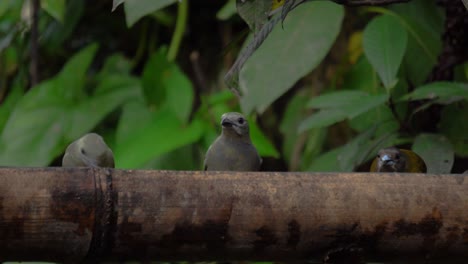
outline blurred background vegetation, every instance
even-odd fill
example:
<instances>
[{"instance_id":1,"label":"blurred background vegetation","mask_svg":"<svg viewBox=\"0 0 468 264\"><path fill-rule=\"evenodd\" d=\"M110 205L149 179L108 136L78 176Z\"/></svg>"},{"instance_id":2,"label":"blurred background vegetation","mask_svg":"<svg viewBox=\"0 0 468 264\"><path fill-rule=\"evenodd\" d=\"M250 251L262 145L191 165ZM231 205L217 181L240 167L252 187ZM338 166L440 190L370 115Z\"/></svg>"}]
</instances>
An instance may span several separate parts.
<instances>
[{"instance_id":1,"label":"blurred background vegetation","mask_svg":"<svg viewBox=\"0 0 468 264\"><path fill-rule=\"evenodd\" d=\"M264 159L263 170L294 171L367 171L370 160L381 147L395 145L415 150L427 161L429 173L462 172L468 168L468 51L468 17L461 1L434 1L418 0L381 7L346 7L330 1L307 1L289 12L274 12L278 1L254 0L237 1L117 0L1 0L0 8L0 166L60 166L62 154L69 143L90 131L101 133L114 152L117 168L141 168L187 170L201 170L205 151L220 132L220 115L229 111L241 111L249 117L252 139ZM249 58L249 43L262 44ZM231 68L237 57L247 61L241 67ZM285 19L276 25L272 23L275 18ZM228 79L223 77L231 69Z\"/></svg>"}]
</instances>

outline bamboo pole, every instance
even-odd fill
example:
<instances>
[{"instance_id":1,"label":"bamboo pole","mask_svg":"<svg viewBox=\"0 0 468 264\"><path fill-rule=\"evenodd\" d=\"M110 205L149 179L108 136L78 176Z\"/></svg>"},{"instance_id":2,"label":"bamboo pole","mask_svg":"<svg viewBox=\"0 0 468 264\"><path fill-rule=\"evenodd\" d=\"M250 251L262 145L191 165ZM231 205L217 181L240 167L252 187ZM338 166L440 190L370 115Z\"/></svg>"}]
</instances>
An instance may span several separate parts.
<instances>
[{"instance_id":1,"label":"bamboo pole","mask_svg":"<svg viewBox=\"0 0 468 264\"><path fill-rule=\"evenodd\" d=\"M398 255L417 259L442 258L448 261L465 260L468 256L468 175L341 173L220 172L125 170L78 168L0 168L0 261L29 261L33 260L65 262L108 260L293 260L346 258L389 259Z\"/></svg>"}]
</instances>

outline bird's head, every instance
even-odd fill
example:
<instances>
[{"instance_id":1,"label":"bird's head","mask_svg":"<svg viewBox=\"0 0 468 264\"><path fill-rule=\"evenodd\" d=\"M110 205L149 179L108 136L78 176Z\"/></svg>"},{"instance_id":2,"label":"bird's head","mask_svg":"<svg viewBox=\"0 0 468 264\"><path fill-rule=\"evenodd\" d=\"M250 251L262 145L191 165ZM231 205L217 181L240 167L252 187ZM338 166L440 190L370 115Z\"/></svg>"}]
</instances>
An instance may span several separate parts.
<instances>
[{"instance_id":1,"label":"bird's head","mask_svg":"<svg viewBox=\"0 0 468 264\"><path fill-rule=\"evenodd\" d=\"M223 131L223 133L229 133L233 132L237 135L241 137L250 135L249 134L249 127L247 119L241 114L236 112L230 112L222 115L221 120L221 124Z\"/></svg>"},{"instance_id":2,"label":"bird's head","mask_svg":"<svg viewBox=\"0 0 468 264\"><path fill-rule=\"evenodd\" d=\"M404 154L397 148L393 147L392 147L382 149L378 152L377 159L377 168L379 172L403 172L405 171L406 163L406 158Z\"/></svg>"},{"instance_id":3,"label":"bird's head","mask_svg":"<svg viewBox=\"0 0 468 264\"><path fill-rule=\"evenodd\" d=\"M99 164L95 164L99 161L106 155L109 150L108 146L106 144L101 136L95 133L88 133L77 141L78 150L84 159L85 158L91 164L96 165L94 166L99 166Z\"/></svg>"}]
</instances>

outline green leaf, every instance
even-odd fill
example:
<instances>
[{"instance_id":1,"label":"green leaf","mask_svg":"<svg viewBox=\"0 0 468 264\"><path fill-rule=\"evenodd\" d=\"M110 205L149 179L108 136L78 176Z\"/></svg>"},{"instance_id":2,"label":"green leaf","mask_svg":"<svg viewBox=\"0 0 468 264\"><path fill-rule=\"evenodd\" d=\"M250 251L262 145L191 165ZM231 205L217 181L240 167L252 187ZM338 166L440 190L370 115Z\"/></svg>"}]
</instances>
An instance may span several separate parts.
<instances>
[{"instance_id":1,"label":"green leaf","mask_svg":"<svg viewBox=\"0 0 468 264\"><path fill-rule=\"evenodd\" d=\"M427 79L430 72L437 61L437 57L440 52L442 45L442 38L440 37L443 31L445 21L443 12L436 2L423 0L413 0L403 5L392 5L389 9L396 11L391 14L398 18L401 23L406 29L409 35L408 42L408 46L404 58L404 67L407 78L411 81L412 85L418 86L424 83Z\"/></svg>"},{"instance_id":2,"label":"green leaf","mask_svg":"<svg viewBox=\"0 0 468 264\"><path fill-rule=\"evenodd\" d=\"M109 56L104 63L104 65L99 73L98 78L99 79L103 79L107 78L108 75L129 75L131 71L131 65L130 61L121 54L117 53Z\"/></svg>"},{"instance_id":3,"label":"green leaf","mask_svg":"<svg viewBox=\"0 0 468 264\"><path fill-rule=\"evenodd\" d=\"M442 135L434 134L419 134L416 138L414 143L412 147L412 150L422 157L426 164L427 168L427 173L434 174L446 174L450 173L454 160L454 153L452 145L446 137Z\"/></svg>"},{"instance_id":4,"label":"green leaf","mask_svg":"<svg viewBox=\"0 0 468 264\"><path fill-rule=\"evenodd\" d=\"M69 100L79 97L83 95L83 89L86 78L86 73L96 53L98 48L98 44L91 44L72 57L62 69L60 73L58 74L56 83L57 85L54 90L57 92L57 96L64 99ZM43 95L47 96L47 94L43 94Z\"/></svg>"},{"instance_id":5,"label":"green leaf","mask_svg":"<svg viewBox=\"0 0 468 264\"><path fill-rule=\"evenodd\" d=\"M138 169L147 169L170 170L189 170L193 171L202 169L203 160L201 155L198 155L199 150L198 150L196 145L186 145L182 147L170 152L161 155L152 160ZM182 264L183 262L179 263Z\"/></svg>"},{"instance_id":6,"label":"green leaf","mask_svg":"<svg viewBox=\"0 0 468 264\"><path fill-rule=\"evenodd\" d=\"M110 76L100 82L93 96L88 98L84 92L86 73L97 50L97 45L90 45L79 52L70 59L59 74L53 78L46 81L31 89L16 105L6 124L0 139L1 148L0 155L0 164L11 166L46 166L63 151L66 145L94 127L109 113L124 101L138 96L141 90L137 79L122 75Z\"/></svg>"},{"instance_id":7,"label":"green leaf","mask_svg":"<svg viewBox=\"0 0 468 264\"><path fill-rule=\"evenodd\" d=\"M93 96L79 103L73 111L70 120L73 124L81 124L78 126L71 126L66 136L68 141L72 141L93 129L106 116L125 102L140 98L142 99L140 81L136 78L134 78L127 75L112 75L100 82Z\"/></svg>"},{"instance_id":8,"label":"green leaf","mask_svg":"<svg viewBox=\"0 0 468 264\"><path fill-rule=\"evenodd\" d=\"M308 100L307 96L303 91L294 95L289 101L287 105L280 124L280 131L283 135L282 148L282 156L286 159L288 163L291 169L291 160L296 143L299 139L298 127L300 123L304 118L306 114L305 107Z\"/></svg>"},{"instance_id":9,"label":"green leaf","mask_svg":"<svg viewBox=\"0 0 468 264\"><path fill-rule=\"evenodd\" d=\"M350 126L357 131L362 132L368 129L377 123L385 122L381 129L399 128L399 124L392 113L391 109L385 105L381 105L377 107L372 111L369 111L353 118L349 122Z\"/></svg>"},{"instance_id":10,"label":"green leaf","mask_svg":"<svg viewBox=\"0 0 468 264\"><path fill-rule=\"evenodd\" d=\"M294 161L293 158L297 158L299 155L300 161L299 170L305 170L309 167L313 160L315 160L322 151L327 142L327 136L328 128L318 128L309 130L308 130L306 134L307 138L302 152L297 153L298 149L293 152L293 156L291 156L291 164L292 166ZM301 144L301 138L297 138L297 143ZM296 167L289 167L293 169L296 170ZM294 147L297 148L301 146L299 145Z\"/></svg>"},{"instance_id":11,"label":"green leaf","mask_svg":"<svg viewBox=\"0 0 468 264\"><path fill-rule=\"evenodd\" d=\"M376 73L372 67L368 60L365 56L360 56L356 64L345 74L343 83L346 89L350 89L363 91L370 94L376 94L384 92L383 87L379 86L379 81Z\"/></svg>"},{"instance_id":12,"label":"green leaf","mask_svg":"<svg viewBox=\"0 0 468 264\"><path fill-rule=\"evenodd\" d=\"M4 100L0 106L0 131L2 131L16 104L22 97L24 93L24 88L19 85L14 85L12 89L8 94L7 98Z\"/></svg>"},{"instance_id":13,"label":"green leaf","mask_svg":"<svg viewBox=\"0 0 468 264\"><path fill-rule=\"evenodd\" d=\"M118 168L139 168L152 159L158 156L195 142L200 139L203 131L203 126L201 122L196 120L192 122L189 126L183 126L175 114L168 110L162 110L153 114L151 120L139 129L135 129L124 138L119 137L121 141L118 141L114 152L116 159L116 164ZM126 126L126 124L119 124L119 126Z\"/></svg>"},{"instance_id":14,"label":"green leaf","mask_svg":"<svg viewBox=\"0 0 468 264\"><path fill-rule=\"evenodd\" d=\"M309 107L325 109L337 109L346 114L347 117L352 118L357 116L367 111L384 103L388 99L388 95L385 94L371 95L361 91L346 91L342 91L334 92L318 96L310 100L307 106Z\"/></svg>"},{"instance_id":15,"label":"green leaf","mask_svg":"<svg viewBox=\"0 0 468 264\"><path fill-rule=\"evenodd\" d=\"M158 1L152 0L125 0L124 6L125 10L126 20L128 28L134 25L138 20L147 15L165 7L176 2L178 0L156 0ZM188 0L183 0L186 1Z\"/></svg>"},{"instance_id":16,"label":"green leaf","mask_svg":"<svg viewBox=\"0 0 468 264\"><path fill-rule=\"evenodd\" d=\"M269 11L271 10L272 4L270 1L264 0L237 0L237 5L236 3L238 13L242 18L248 25L251 30L256 34L263 26L268 18Z\"/></svg>"},{"instance_id":17,"label":"green leaf","mask_svg":"<svg viewBox=\"0 0 468 264\"><path fill-rule=\"evenodd\" d=\"M468 105L467 101L462 103L453 104L446 106L442 111L440 124L439 122L440 132L443 134L449 139L453 146L455 151L459 156L464 157L468 157Z\"/></svg>"},{"instance_id":18,"label":"green leaf","mask_svg":"<svg viewBox=\"0 0 468 264\"><path fill-rule=\"evenodd\" d=\"M345 107L345 109L344 109L347 113L348 118L353 118L366 112L372 109L382 105L388 100L388 96L385 94L381 95L367 96L363 97L358 100L356 100L354 104L351 104Z\"/></svg>"},{"instance_id":19,"label":"green leaf","mask_svg":"<svg viewBox=\"0 0 468 264\"><path fill-rule=\"evenodd\" d=\"M342 108L343 106L355 104L363 97L368 96L367 92L360 91L346 90L341 91L332 92L315 97L311 99L307 105L307 107L316 108Z\"/></svg>"},{"instance_id":20,"label":"green leaf","mask_svg":"<svg viewBox=\"0 0 468 264\"><path fill-rule=\"evenodd\" d=\"M221 21L227 20L231 17L236 14L236 0L228 0L222 8L217 12L216 16L218 20L223 20Z\"/></svg>"},{"instance_id":21,"label":"green leaf","mask_svg":"<svg viewBox=\"0 0 468 264\"><path fill-rule=\"evenodd\" d=\"M187 122L192 109L194 93L192 85L190 81L175 63L167 61L165 49L161 49L152 55L145 66L142 78L142 82L143 88L147 102L152 106L156 106L157 109L164 107L171 109L183 122Z\"/></svg>"},{"instance_id":22,"label":"green leaf","mask_svg":"<svg viewBox=\"0 0 468 264\"><path fill-rule=\"evenodd\" d=\"M458 98L461 99L468 100L468 85L463 83L447 82L443 81L441 82L435 82L424 85L417 88L412 92L402 97L401 100L415 100L428 99L432 100L437 99L441 102L448 99Z\"/></svg>"},{"instance_id":23,"label":"green leaf","mask_svg":"<svg viewBox=\"0 0 468 264\"><path fill-rule=\"evenodd\" d=\"M379 75L379 76L387 90L390 90L397 82L397 74L406 50L407 40L407 34L405 30L397 20L388 15L382 15L372 20L366 27L363 34L363 44L364 52L368 59Z\"/></svg>"},{"instance_id":24,"label":"green leaf","mask_svg":"<svg viewBox=\"0 0 468 264\"><path fill-rule=\"evenodd\" d=\"M48 13L57 20L62 23L64 22L65 6L65 0L43 0L39 3L41 3L41 7Z\"/></svg>"},{"instance_id":25,"label":"green leaf","mask_svg":"<svg viewBox=\"0 0 468 264\"><path fill-rule=\"evenodd\" d=\"M279 158L280 155L278 151L275 147L271 142L261 130L255 122L251 122L249 123L250 131L250 135L253 143L259 153L260 156L266 157L270 157Z\"/></svg>"},{"instance_id":26,"label":"green leaf","mask_svg":"<svg viewBox=\"0 0 468 264\"><path fill-rule=\"evenodd\" d=\"M352 91L346 90L342 91L334 92L322 95L314 98L309 101L308 106L322 109L317 113L315 113L310 117L303 121L299 128L299 132L302 132L308 129L327 126L343 120L347 118L351 119L385 103L389 97L385 94L377 95L368 95L367 93L360 91Z\"/></svg>"},{"instance_id":27,"label":"green leaf","mask_svg":"<svg viewBox=\"0 0 468 264\"><path fill-rule=\"evenodd\" d=\"M9 166L46 166L62 151L63 145L63 138L71 125L69 118L72 114L72 107L81 94L84 82L86 72L97 49L97 45L91 45L76 54L70 59L57 76L32 88L16 105L6 124L0 139L1 148L0 157L0 165Z\"/></svg>"},{"instance_id":28,"label":"green leaf","mask_svg":"<svg viewBox=\"0 0 468 264\"><path fill-rule=\"evenodd\" d=\"M316 128L325 127L346 119L347 115L345 112L339 109L327 109L325 110L321 110L318 112L313 113L310 117L306 118L300 125L298 129L300 133L301 133L309 129Z\"/></svg>"},{"instance_id":29,"label":"green leaf","mask_svg":"<svg viewBox=\"0 0 468 264\"><path fill-rule=\"evenodd\" d=\"M117 144L122 142L131 137L133 132L143 130L145 126L151 122L153 114L144 103L140 100L133 100L127 102L123 107L122 113L119 120L116 133L116 140Z\"/></svg>"},{"instance_id":30,"label":"green leaf","mask_svg":"<svg viewBox=\"0 0 468 264\"><path fill-rule=\"evenodd\" d=\"M342 6L323 1L312 1L304 4L290 12L284 23L284 29L276 26L262 45L246 63L240 72L239 79L239 84L242 94L241 105L244 113L248 113L255 109L259 113L263 112L271 103L291 88L293 84L316 67L326 55L334 42L340 29L344 13ZM315 25L306 27L302 25Z\"/></svg>"}]
</instances>

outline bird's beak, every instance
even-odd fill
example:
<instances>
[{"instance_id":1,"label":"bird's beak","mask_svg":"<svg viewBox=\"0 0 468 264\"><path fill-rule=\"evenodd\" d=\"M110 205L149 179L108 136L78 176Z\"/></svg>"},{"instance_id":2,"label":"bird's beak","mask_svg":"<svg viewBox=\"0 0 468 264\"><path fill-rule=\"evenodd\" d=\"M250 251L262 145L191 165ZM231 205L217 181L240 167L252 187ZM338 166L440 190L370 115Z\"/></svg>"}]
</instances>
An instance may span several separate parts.
<instances>
[{"instance_id":1,"label":"bird's beak","mask_svg":"<svg viewBox=\"0 0 468 264\"><path fill-rule=\"evenodd\" d=\"M382 160L383 165L391 165L395 164L395 162L389 155L385 155L381 157L381 162Z\"/></svg>"},{"instance_id":2,"label":"bird's beak","mask_svg":"<svg viewBox=\"0 0 468 264\"><path fill-rule=\"evenodd\" d=\"M231 127L235 124L232 121L227 118L223 118L221 121L221 125L224 127Z\"/></svg>"}]
</instances>

